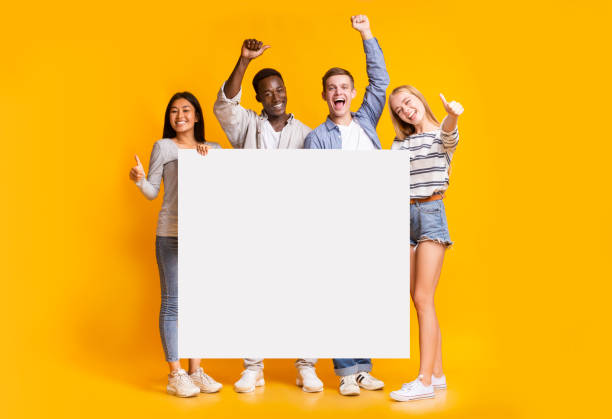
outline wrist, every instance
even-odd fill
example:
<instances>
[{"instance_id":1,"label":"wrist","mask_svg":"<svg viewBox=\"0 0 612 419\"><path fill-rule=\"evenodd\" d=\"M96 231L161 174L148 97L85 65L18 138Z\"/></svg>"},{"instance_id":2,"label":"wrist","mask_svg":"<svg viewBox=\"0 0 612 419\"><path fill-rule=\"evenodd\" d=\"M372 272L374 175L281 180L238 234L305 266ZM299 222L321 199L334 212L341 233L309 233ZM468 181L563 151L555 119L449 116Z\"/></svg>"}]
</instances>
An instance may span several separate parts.
<instances>
[{"instance_id":1,"label":"wrist","mask_svg":"<svg viewBox=\"0 0 612 419\"><path fill-rule=\"evenodd\" d=\"M239 59L239 64L246 66L250 63L251 59L251 58L241 55Z\"/></svg>"},{"instance_id":2,"label":"wrist","mask_svg":"<svg viewBox=\"0 0 612 419\"><path fill-rule=\"evenodd\" d=\"M370 29L365 30L361 31L360 32L362 39L362 40L366 40L374 38L373 37L373 35Z\"/></svg>"}]
</instances>

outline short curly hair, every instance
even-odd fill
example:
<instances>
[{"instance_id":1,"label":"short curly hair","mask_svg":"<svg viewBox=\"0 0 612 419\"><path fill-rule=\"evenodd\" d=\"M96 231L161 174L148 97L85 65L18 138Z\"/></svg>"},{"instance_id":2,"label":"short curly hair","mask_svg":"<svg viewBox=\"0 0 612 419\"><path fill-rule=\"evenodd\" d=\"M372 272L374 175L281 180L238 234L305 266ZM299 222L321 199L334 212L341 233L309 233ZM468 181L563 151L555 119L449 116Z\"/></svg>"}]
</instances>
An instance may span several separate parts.
<instances>
[{"instance_id":1,"label":"short curly hair","mask_svg":"<svg viewBox=\"0 0 612 419\"><path fill-rule=\"evenodd\" d=\"M252 83L256 94L258 94L258 85L260 81L268 77L273 76L278 76L284 83L284 81L281 75L277 70L270 68L265 68L256 73L256 74L253 79Z\"/></svg>"}]
</instances>

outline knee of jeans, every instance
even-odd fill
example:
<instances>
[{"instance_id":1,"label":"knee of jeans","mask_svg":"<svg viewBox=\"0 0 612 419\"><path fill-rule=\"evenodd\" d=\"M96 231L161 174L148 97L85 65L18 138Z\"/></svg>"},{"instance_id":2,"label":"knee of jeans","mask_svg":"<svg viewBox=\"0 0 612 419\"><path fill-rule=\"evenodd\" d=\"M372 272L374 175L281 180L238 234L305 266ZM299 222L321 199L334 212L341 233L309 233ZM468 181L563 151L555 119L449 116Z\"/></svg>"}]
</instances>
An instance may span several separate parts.
<instances>
[{"instance_id":1,"label":"knee of jeans","mask_svg":"<svg viewBox=\"0 0 612 419\"><path fill-rule=\"evenodd\" d=\"M178 316L178 297L163 297L162 300L160 314L166 316Z\"/></svg>"}]
</instances>

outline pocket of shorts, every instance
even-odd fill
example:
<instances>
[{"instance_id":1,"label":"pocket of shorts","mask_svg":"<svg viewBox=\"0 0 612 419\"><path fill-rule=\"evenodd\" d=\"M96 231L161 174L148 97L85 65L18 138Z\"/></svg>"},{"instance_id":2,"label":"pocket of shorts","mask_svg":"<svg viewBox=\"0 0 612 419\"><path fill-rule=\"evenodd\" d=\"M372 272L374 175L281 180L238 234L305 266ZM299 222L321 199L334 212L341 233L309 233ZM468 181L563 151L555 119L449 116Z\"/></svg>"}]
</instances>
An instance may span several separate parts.
<instances>
[{"instance_id":1,"label":"pocket of shorts","mask_svg":"<svg viewBox=\"0 0 612 419\"><path fill-rule=\"evenodd\" d=\"M441 200L436 200L418 205L418 210L423 213L430 214L437 214L441 212L440 204Z\"/></svg>"}]
</instances>

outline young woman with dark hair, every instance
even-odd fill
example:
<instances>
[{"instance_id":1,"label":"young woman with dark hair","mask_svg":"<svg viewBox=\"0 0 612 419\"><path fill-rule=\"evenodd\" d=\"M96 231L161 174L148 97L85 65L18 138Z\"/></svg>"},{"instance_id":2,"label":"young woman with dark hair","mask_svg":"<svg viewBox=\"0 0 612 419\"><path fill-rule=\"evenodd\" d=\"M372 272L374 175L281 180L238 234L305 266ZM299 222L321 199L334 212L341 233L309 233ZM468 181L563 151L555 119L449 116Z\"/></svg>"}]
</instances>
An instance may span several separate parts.
<instances>
[{"instance_id":1,"label":"young woman with dark hair","mask_svg":"<svg viewBox=\"0 0 612 419\"><path fill-rule=\"evenodd\" d=\"M134 156L137 163L130 171L130 177L149 201L156 198L159 192L162 179L164 183L164 194L162 207L159 214L156 237L156 256L159 270L161 289L161 306L159 320L159 326L164 353L170 369L168 377L167 393L182 397L191 397L201 392L212 393L219 391L222 385L203 372L200 366L200 359L189 359L189 374L181 368L178 356L178 236L177 213L178 149L197 149L200 154L206 155L209 148L221 148L219 144L206 141L204 134L204 122L201 107L195 96L188 92L181 92L172 96L166 108L163 134L163 138L154 144L149 165L149 172L147 178L138 156Z\"/></svg>"}]
</instances>

